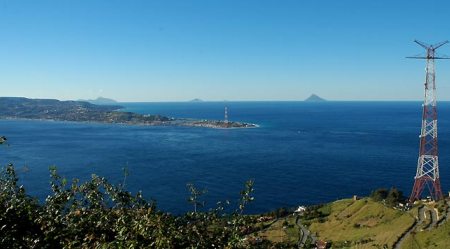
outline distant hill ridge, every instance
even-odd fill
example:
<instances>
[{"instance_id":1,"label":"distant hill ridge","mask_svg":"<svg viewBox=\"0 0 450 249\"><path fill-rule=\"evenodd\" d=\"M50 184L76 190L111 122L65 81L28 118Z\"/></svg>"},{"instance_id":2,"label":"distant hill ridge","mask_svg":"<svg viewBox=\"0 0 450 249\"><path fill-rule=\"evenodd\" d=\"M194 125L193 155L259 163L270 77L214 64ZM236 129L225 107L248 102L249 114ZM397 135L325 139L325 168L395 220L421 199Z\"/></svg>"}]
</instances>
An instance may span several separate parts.
<instances>
[{"instance_id":1,"label":"distant hill ridge","mask_svg":"<svg viewBox=\"0 0 450 249\"><path fill-rule=\"evenodd\" d=\"M90 103L100 105L114 105L118 103L116 100L108 98L100 97L96 98L98 99L91 99L85 100L81 99L77 101L81 101L88 102Z\"/></svg>"},{"instance_id":2,"label":"distant hill ridge","mask_svg":"<svg viewBox=\"0 0 450 249\"><path fill-rule=\"evenodd\" d=\"M145 115L134 113L116 111L124 107L117 105L98 105L83 101L62 101L54 99L31 99L20 97L0 97L0 118L5 119L14 119L18 118L27 119L39 119L48 120L94 122L113 123L136 124L152 124L156 122L161 122L170 121L170 118L159 115Z\"/></svg>"}]
</instances>

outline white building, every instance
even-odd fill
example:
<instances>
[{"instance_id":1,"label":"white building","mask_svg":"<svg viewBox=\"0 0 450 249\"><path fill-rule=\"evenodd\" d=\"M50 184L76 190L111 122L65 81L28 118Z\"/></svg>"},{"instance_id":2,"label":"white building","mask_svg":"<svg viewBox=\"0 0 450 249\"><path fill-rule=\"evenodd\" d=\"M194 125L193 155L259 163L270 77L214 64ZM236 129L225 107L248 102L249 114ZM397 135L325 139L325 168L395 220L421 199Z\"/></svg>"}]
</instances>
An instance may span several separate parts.
<instances>
[{"instance_id":1,"label":"white building","mask_svg":"<svg viewBox=\"0 0 450 249\"><path fill-rule=\"evenodd\" d=\"M304 206L300 206L293 212L298 213L302 213L306 211L306 207Z\"/></svg>"}]
</instances>

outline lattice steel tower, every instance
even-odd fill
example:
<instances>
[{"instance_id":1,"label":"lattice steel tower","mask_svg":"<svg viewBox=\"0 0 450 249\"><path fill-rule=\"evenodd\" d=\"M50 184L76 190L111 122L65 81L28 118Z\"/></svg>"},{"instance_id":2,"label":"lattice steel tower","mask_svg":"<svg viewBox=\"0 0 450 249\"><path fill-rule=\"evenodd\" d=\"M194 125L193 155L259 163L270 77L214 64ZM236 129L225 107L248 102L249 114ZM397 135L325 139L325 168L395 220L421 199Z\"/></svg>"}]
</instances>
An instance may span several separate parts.
<instances>
[{"instance_id":1,"label":"lattice steel tower","mask_svg":"<svg viewBox=\"0 0 450 249\"><path fill-rule=\"evenodd\" d=\"M449 42L445 41L434 45L429 45L419 41L415 40L415 42L426 49L426 55L413 56L406 58L422 59L426 59L426 77L424 85L425 90L423 106L422 123L420 138L420 144L416 175L412 192L409 200L412 202L421 198L422 193L426 187L427 188L432 199L435 200L439 200L443 198L439 176L437 126L436 92L435 77L435 59L450 59L447 57L440 57L435 55L435 50Z\"/></svg>"}]
</instances>

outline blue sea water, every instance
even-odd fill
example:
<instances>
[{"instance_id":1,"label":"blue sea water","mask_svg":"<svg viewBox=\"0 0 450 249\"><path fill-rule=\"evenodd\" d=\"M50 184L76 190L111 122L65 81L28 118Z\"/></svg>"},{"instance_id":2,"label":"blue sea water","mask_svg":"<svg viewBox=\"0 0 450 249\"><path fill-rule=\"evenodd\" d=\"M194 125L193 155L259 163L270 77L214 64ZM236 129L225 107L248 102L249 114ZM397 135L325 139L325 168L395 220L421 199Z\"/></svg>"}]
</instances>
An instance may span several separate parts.
<instances>
[{"instance_id":1,"label":"blue sea water","mask_svg":"<svg viewBox=\"0 0 450 249\"><path fill-rule=\"evenodd\" d=\"M245 181L253 178L255 182L255 200L247 209L251 213L268 211L278 207L321 203L358 195L367 195L375 188L396 186L409 195L416 169L421 119L421 102L330 102L318 103L296 102L227 102L230 120L250 122L261 126L254 129L213 129L193 127L157 127L45 121L0 120L0 134L8 137L11 146L0 147L0 164L14 163L19 170L19 177L30 194L43 200L50 191L48 166L56 165L60 174L68 178L89 179L92 173L106 177L114 183L121 183L123 179L123 168L127 166L129 173L126 182L127 189L133 192L142 190L146 198L155 199L162 210L180 214L191 209L186 200L188 196L186 184L190 182L208 190L205 199L208 207L214 206L216 202L225 200L236 201ZM224 103L219 102L181 103L124 103L125 110L147 114L160 114L178 118L223 119ZM442 186L446 193L450 188L450 102L440 102L438 106L440 163ZM25 165L29 170L21 170Z\"/></svg>"}]
</instances>

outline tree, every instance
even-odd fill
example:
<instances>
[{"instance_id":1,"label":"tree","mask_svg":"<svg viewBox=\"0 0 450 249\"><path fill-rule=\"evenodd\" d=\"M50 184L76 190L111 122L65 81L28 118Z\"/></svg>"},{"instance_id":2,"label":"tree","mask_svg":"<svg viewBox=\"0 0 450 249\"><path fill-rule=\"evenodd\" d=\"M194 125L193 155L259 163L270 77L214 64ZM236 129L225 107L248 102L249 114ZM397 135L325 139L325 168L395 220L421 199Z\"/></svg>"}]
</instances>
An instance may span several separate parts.
<instances>
[{"instance_id":1,"label":"tree","mask_svg":"<svg viewBox=\"0 0 450 249\"><path fill-rule=\"evenodd\" d=\"M386 198L386 203L387 205L392 207L397 205L399 202L403 201L404 197L402 191L399 191L397 188L393 187L389 190L388 196Z\"/></svg>"},{"instance_id":2,"label":"tree","mask_svg":"<svg viewBox=\"0 0 450 249\"><path fill-rule=\"evenodd\" d=\"M379 188L379 189L372 191L371 195L369 196L375 201L381 201L387 198L389 191L385 188Z\"/></svg>"}]
</instances>

